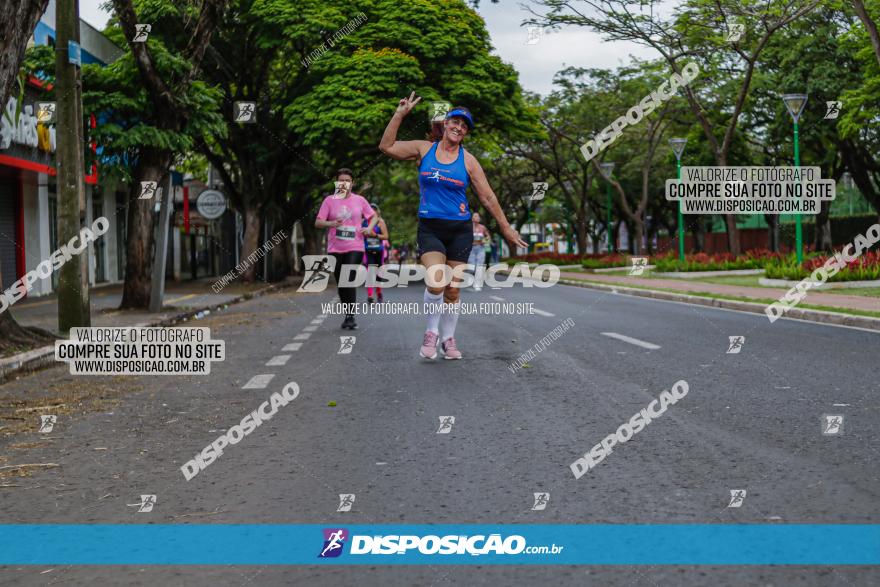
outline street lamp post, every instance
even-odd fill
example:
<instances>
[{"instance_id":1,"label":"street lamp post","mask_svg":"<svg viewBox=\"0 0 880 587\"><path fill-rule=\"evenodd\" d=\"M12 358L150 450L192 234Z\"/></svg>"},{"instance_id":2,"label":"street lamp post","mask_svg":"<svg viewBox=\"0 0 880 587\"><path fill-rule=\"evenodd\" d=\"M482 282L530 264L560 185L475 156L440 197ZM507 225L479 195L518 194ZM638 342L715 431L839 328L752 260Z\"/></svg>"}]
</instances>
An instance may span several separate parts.
<instances>
[{"instance_id":1,"label":"street lamp post","mask_svg":"<svg viewBox=\"0 0 880 587\"><path fill-rule=\"evenodd\" d=\"M687 138L672 138L668 141L677 161L677 178L680 183L681 177L681 157L687 142ZM682 210L682 202L679 200L677 213L678 221L679 260L683 262L685 259L684 234L684 228Z\"/></svg>"},{"instance_id":2,"label":"street lamp post","mask_svg":"<svg viewBox=\"0 0 880 587\"><path fill-rule=\"evenodd\" d=\"M612 254L612 196L611 175L615 166L615 162L605 162L600 164L600 167L602 174L607 181L607 228L606 232L607 242L607 252Z\"/></svg>"},{"instance_id":3,"label":"street lamp post","mask_svg":"<svg viewBox=\"0 0 880 587\"><path fill-rule=\"evenodd\" d=\"M794 128L794 167L800 167L799 144L799 135L798 126L799 118L804 108L808 98L807 94L784 94L782 98L787 109L793 120ZM799 211L796 215L796 258L799 265L803 262L803 245L801 215Z\"/></svg>"}]
</instances>

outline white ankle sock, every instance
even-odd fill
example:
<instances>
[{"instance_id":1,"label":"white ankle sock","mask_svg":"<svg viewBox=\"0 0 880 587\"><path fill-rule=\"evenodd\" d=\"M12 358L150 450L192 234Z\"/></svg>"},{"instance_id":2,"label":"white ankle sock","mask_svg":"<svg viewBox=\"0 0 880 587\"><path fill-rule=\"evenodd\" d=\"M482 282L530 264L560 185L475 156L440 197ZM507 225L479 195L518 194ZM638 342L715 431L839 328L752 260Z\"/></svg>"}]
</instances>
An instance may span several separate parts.
<instances>
[{"instance_id":1,"label":"white ankle sock","mask_svg":"<svg viewBox=\"0 0 880 587\"><path fill-rule=\"evenodd\" d=\"M460 301L454 304L454 310L444 312L440 317L440 321L439 323L441 335L441 342L445 342L448 338L453 338L459 315L460 305Z\"/></svg>"},{"instance_id":2,"label":"white ankle sock","mask_svg":"<svg viewBox=\"0 0 880 587\"><path fill-rule=\"evenodd\" d=\"M427 327L426 331L431 331L435 333L439 333L439 324L441 317L441 311L437 308L430 312L426 312L427 318ZM423 299L425 304L438 305L442 303L443 299L443 294L433 294L426 288Z\"/></svg>"}]
</instances>

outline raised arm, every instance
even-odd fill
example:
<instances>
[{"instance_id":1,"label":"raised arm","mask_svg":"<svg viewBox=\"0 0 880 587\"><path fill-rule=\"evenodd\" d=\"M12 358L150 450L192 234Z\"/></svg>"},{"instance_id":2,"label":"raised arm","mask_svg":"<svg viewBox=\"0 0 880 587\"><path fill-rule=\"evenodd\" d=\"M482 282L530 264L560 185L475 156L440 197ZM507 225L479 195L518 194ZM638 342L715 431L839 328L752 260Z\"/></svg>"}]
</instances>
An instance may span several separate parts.
<instances>
[{"instance_id":1,"label":"raised arm","mask_svg":"<svg viewBox=\"0 0 880 587\"><path fill-rule=\"evenodd\" d=\"M405 117L421 99L412 92L409 98L401 99L397 109L386 127L379 145L379 150L393 159L402 160L419 160L422 152L430 147L430 143L424 140L398 141L397 134L400 124Z\"/></svg>"},{"instance_id":2,"label":"raised arm","mask_svg":"<svg viewBox=\"0 0 880 587\"><path fill-rule=\"evenodd\" d=\"M483 205L496 220L503 238L513 247L528 247L527 243L521 239L517 231L511 227L490 185L480 164L474 156L465 150L465 162L470 181L480 201Z\"/></svg>"}]
</instances>

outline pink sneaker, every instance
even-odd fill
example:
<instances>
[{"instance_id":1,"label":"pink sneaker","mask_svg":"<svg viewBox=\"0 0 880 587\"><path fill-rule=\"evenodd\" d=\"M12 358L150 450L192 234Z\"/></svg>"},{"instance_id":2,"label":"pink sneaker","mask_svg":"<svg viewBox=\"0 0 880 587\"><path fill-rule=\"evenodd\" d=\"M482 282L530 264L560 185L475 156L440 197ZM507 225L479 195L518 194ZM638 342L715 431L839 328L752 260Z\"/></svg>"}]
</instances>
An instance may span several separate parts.
<instances>
[{"instance_id":1,"label":"pink sneaker","mask_svg":"<svg viewBox=\"0 0 880 587\"><path fill-rule=\"evenodd\" d=\"M424 338L420 351L421 356L428 359L435 359L437 356L437 345L439 334L431 331L425 331Z\"/></svg>"},{"instance_id":2,"label":"pink sneaker","mask_svg":"<svg viewBox=\"0 0 880 587\"><path fill-rule=\"evenodd\" d=\"M457 349L455 339L453 338L449 338L440 345L444 353L444 358L447 360L457 360L462 358L461 352Z\"/></svg>"}]
</instances>

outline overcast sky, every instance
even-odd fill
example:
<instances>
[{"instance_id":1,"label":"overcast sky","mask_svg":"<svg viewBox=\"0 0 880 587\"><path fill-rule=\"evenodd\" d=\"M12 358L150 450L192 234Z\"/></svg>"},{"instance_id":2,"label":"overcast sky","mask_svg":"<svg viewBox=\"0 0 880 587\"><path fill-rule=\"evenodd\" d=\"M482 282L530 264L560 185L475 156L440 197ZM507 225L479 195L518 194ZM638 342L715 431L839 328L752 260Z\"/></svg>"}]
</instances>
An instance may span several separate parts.
<instances>
[{"instance_id":1,"label":"overcast sky","mask_svg":"<svg viewBox=\"0 0 880 587\"><path fill-rule=\"evenodd\" d=\"M530 14L522 8L522 2L515 0L502 0L497 4L492 4L490 0L482 0L478 11L486 21L496 53L505 61L512 64L519 73L520 82L524 89L542 94L551 92L553 75L559 70L569 66L605 68L611 68L627 62L630 54L645 58L655 57L652 51L634 44L621 42L611 43L603 42L600 36L584 28L570 27L554 33L543 33L536 44L527 44L528 32L521 24ZM104 0L80 0L81 18L100 30L104 28L110 15L100 7Z\"/></svg>"}]
</instances>

